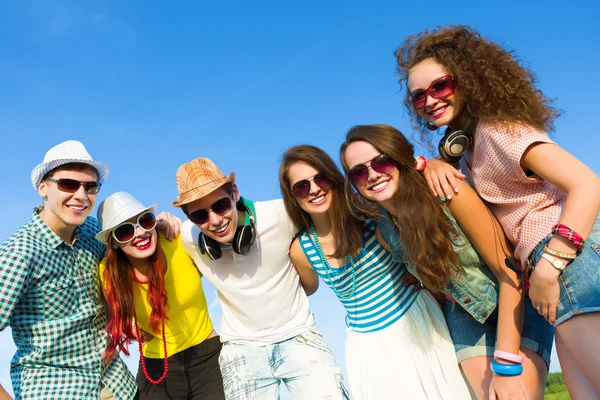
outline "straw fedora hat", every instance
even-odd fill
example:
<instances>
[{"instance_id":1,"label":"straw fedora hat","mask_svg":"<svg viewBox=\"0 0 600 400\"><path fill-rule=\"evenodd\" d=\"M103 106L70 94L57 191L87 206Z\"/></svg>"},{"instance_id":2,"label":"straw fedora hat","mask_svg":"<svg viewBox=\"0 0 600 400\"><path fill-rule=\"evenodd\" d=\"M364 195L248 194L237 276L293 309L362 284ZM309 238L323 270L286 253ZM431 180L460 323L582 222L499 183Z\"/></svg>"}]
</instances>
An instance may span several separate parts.
<instances>
[{"instance_id":1,"label":"straw fedora hat","mask_svg":"<svg viewBox=\"0 0 600 400\"><path fill-rule=\"evenodd\" d=\"M107 245L109 235L112 230L122 223L137 215L147 211L156 212L157 203L147 208L130 194L126 192L116 192L104 200L100 205L97 212L98 221L100 222L102 231L96 235L96 239Z\"/></svg>"},{"instance_id":2,"label":"straw fedora hat","mask_svg":"<svg viewBox=\"0 0 600 400\"><path fill-rule=\"evenodd\" d=\"M36 166L31 173L31 183L35 190L38 190L40 184L43 177L52 170L62 165L70 163L81 163L89 165L97 170L99 177L98 179L100 184L105 180L109 173L109 168L106 164L93 160L91 156L81 142L73 140L69 140L61 143L51 148L45 155L42 163Z\"/></svg>"},{"instance_id":3,"label":"straw fedora hat","mask_svg":"<svg viewBox=\"0 0 600 400\"><path fill-rule=\"evenodd\" d=\"M176 200L172 202L172 206L179 207L204 197L227 183L235 183L235 176L234 172L230 172L226 177L217 166L209 158L198 158L180 166L176 175L176 180L178 188L178 196Z\"/></svg>"}]
</instances>

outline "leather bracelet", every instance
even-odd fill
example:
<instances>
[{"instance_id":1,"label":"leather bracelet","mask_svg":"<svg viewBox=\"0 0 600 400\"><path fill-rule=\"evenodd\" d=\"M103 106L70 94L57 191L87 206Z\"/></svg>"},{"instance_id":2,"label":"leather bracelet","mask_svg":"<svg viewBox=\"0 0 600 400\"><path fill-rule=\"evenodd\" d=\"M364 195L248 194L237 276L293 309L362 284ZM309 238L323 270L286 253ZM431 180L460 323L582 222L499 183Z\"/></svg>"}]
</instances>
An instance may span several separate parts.
<instances>
[{"instance_id":1,"label":"leather bracelet","mask_svg":"<svg viewBox=\"0 0 600 400\"><path fill-rule=\"evenodd\" d=\"M568 253L555 250L551 248L547 245L545 245L544 248L544 252L554 256L572 260L576 258L577 257L577 253Z\"/></svg>"},{"instance_id":2,"label":"leather bracelet","mask_svg":"<svg viewBox=\"0 0 600 400\"><path fill-rule=\"evenodd\" d=\"M524 357L521 355L516 354L507 352L500 350L495 350L493 356L496 358L502 359L507 361L516 363L521 364L524 362Z\"/></svg>"},{"instance_id":3,"label":"leather bracelet","mask_svg":"<svg viewBox=\"0 0 600 400\"><path fill-rule=\"evenodd\" d=\"M492 360L490 366L491 370L498 375L507 376L517 376L522 374L523 368L522 364L502 364L496 361L497 360Z\"/></svg>"}]
</instances>

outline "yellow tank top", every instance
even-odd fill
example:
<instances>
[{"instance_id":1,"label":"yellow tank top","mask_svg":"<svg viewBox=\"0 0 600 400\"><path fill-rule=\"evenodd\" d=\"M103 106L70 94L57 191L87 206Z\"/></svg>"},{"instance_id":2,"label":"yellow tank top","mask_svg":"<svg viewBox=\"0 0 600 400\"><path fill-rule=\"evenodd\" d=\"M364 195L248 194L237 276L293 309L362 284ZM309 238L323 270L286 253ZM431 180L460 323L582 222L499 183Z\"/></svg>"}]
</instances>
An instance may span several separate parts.
<instances>
[{"instance_id":1,"label":"yellow tank top","mask_svg":"<svg viewBox=\"0 0 600 400\"><path fill-rule=\"evenodd\" d=\"M209 316L207 302L203 291L200 273L184 249L180 237L170 242L160 233L159 243L166 257L168 266L165 275L165 287L167 294L167 319L165 323L165 334L167 345L167 352L169 357L177 353L201 343L208 337L213 330L213 326ZM164 358L162 332L152 332L148 324L148 320L151 312L151 307L147 300L148 286L133 282L135 309L140 329L152 334L153 338L143 346L143 355L148 358ZM100 279L104 285L105 258L100 264Z\"/></svg>"}]
</instances>

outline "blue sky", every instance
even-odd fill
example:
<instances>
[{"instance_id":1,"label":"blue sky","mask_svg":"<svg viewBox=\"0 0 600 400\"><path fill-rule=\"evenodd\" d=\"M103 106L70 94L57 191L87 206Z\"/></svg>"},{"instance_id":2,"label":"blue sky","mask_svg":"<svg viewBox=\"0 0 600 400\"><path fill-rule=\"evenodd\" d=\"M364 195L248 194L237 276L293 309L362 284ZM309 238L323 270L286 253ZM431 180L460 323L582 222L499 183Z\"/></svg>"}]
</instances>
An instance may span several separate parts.
<instances>
[{"instance_id":1,"label":"blue sky","mask_svg":"<svg viewBox=\"0 0 600 400\"><path fill-rule=\"evenodd\" d=\"M537 73L541 87L566 113L558 121L554 139L600 174L600 136L596 131L593 98L600 88L596 23L600 14L598 5L591 2L514 1L496 2L459 1L428 6L421 2L376 1L224 2L63 1L4 1L0 2L0 85L0 132L4 150L0 162L3 173L0 236L2 241L30 218L32 207L41 203L29 182L29 173L51 146L68 139L82 140L94 158L110 164L111 174L103 187L99 200L116 191L127 190L147 205L158 201L159 209L183 215L169 205L176 195L175 174L178 165L200 156L210 157L226 172L235 171L242 195L255 200L278 198L277 168L282 154L291 144L310 143L326 149L337 159L337 151L347 129L356 124L388 123L411 135L397 80L393 53L406 36L421 29L448 24L471 24L487 37L513 48ZM340 364L344 363L345 326L343 309L331 291L324 286L311 299L311 307ZM9 365L14 349L8 329L0 334L0 384L10 388ZM213 288L205 284L214 322L219 325L220 312ZM551 370L560 368L555 357ZM136 357L127 362L136 369Z\"/></svg>"}]
</instances>

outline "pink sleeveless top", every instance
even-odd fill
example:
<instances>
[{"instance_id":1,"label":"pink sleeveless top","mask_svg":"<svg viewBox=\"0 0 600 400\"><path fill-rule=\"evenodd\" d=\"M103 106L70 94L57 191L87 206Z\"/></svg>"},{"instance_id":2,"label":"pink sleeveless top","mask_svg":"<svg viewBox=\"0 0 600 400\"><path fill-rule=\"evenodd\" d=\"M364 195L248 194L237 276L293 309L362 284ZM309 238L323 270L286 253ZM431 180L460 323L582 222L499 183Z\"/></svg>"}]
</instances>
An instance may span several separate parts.
<instances>
[{"instance_id":1,"label":"pink sleeveless top","mask_svg":"<svg viewBox=\"0 0 600 400\"><path fill-rule=\"evenodd\" d=\"M515 257L521 261L522 268L527 266L526 262L536 245L551 233L552 227L559 221L567 195L556 187L536 176L527 177L520 164L524 152L534 143L554 143L546 133L524 124L479 123L474 134L474 145L472 151L472 164L470 170L463 156L461 160L461 169L467 175L467 179L490 208L502 226L508 238L515 248Z\"/></svg>"}]
</instances>

